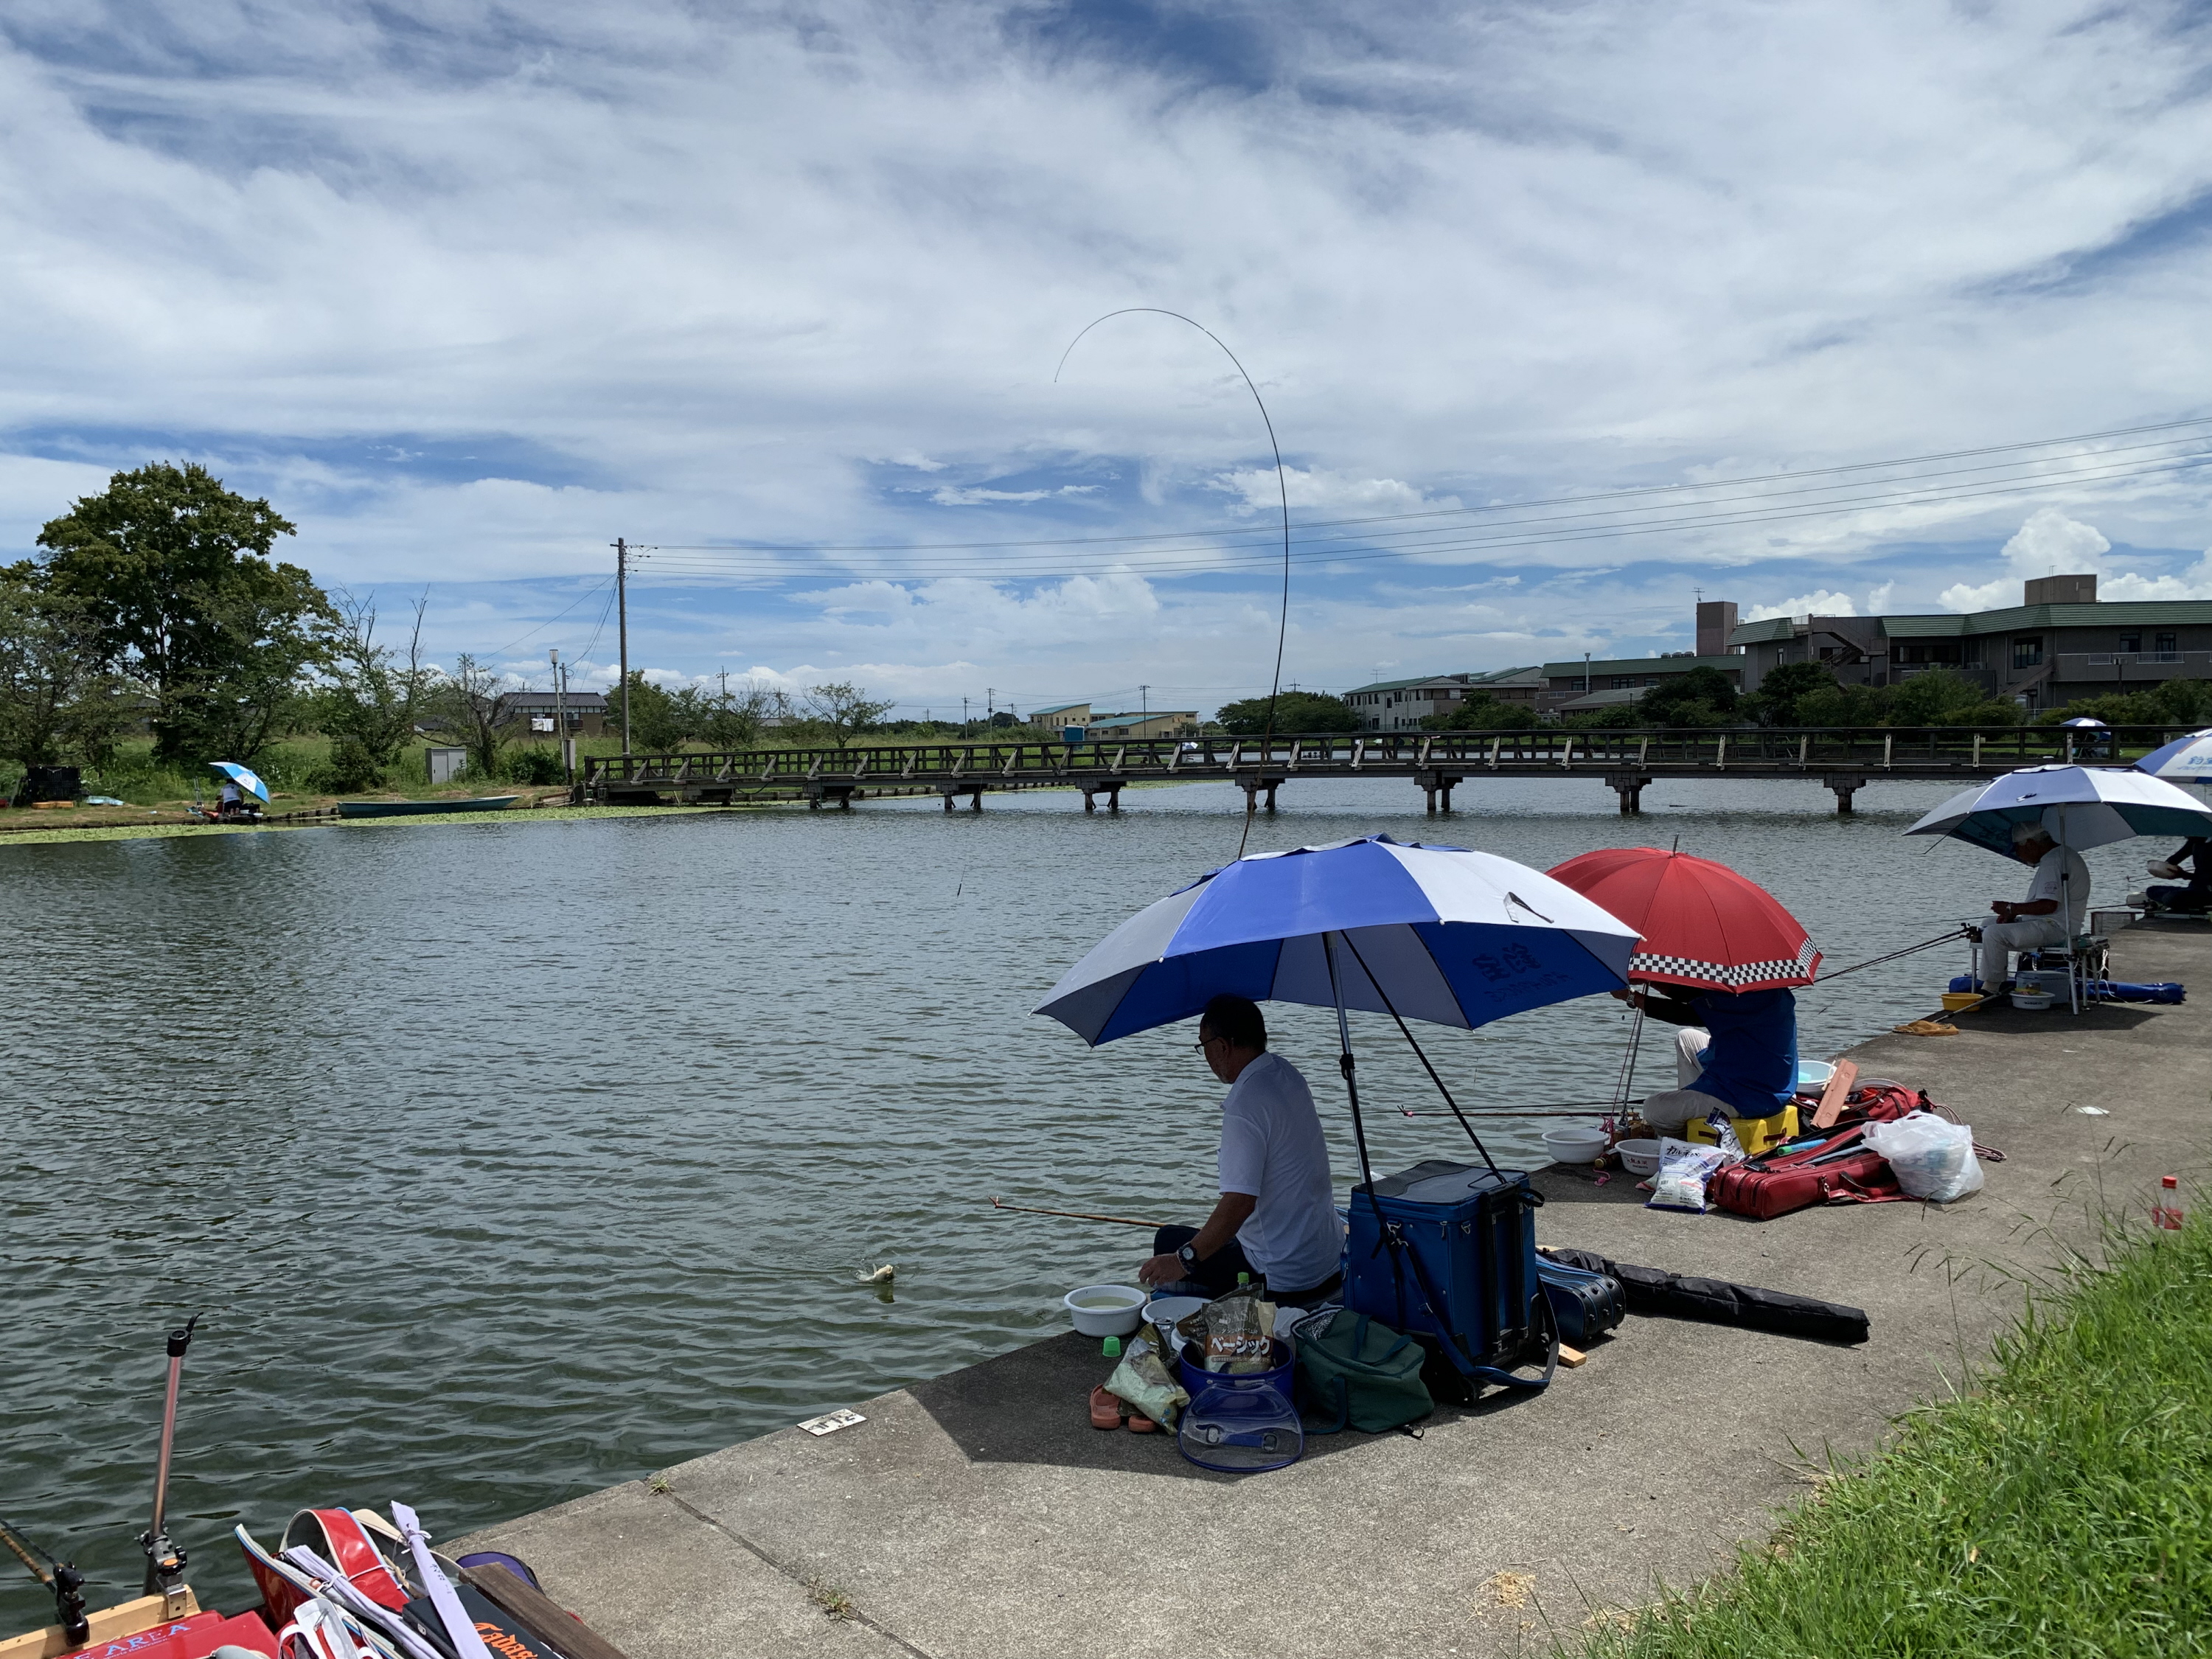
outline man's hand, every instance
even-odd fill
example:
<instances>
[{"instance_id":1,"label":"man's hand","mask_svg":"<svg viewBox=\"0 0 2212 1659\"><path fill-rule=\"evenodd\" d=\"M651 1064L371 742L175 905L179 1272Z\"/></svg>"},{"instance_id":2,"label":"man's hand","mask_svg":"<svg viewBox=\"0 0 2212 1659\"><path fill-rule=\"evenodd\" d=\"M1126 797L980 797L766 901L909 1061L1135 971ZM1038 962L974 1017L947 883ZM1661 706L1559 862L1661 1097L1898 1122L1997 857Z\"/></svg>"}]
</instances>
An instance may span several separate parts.
<instances>
[{"instance_id":1,"label":"man's hand","mask_svg":"<svg viewBox=\"0 0 2212 1659\"><path fill-rule=\"evenodd\" d=\"M2010 922L2017 919L2018 904L2012 901L1996 900L1991 902L1990 908L2001 922Z\"/></svg>"},{"instance_id":2,"label":"man's hand","mask_svg":"<svg viewBox=\"0 0 2212 1659\"><path fill-rule=\"evenodd\" d=\"M1138 1275L1141 1282L1148 1285L1176 1282L1186 1278L1186 1270L1179 1256L1171 1253L1152 1256L1139 1267Z\"/></svg>"}]
</instances>

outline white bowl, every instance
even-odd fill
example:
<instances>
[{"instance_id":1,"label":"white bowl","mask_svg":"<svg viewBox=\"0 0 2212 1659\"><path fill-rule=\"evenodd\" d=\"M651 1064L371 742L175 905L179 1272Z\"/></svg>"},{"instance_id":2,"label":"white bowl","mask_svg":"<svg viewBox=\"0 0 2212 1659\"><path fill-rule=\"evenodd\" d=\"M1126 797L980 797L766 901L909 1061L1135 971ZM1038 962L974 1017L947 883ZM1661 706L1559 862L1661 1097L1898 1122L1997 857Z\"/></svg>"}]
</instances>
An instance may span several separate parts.
<instances>
[{"instance_id":1,"label":"white bowl","mask_svg":"<svg viewBox=\"0 0 2212 1659\"><path fill-rule=\"evenodd\" d=\"M1555 1162L1562 1164L1589 1164L1602 1155L1606 1148L1606 1137L1602 1130L1592 1127L1564 1127L1546 1130L1541 1136L1547 1151Z\"/></svg>"},{"instance_id":2,"label":"white bowl","mask_svg":"<svg viewBox=\"0 0 2212 1659\"><path fill-rule=\"evenodd\" d=\"M1822 1092L1833 1075L1836 1067L1830 1062L1800 1060L1797 1064L1793 1086L1793 1091L1818 1095Z\"/></svg>"},{"instance_id":3,"label":"white bowl","mask_svg":"<svg viewBox=\"0 0 2212 1659\"><path fill-rule=\"evenodd\" d=\"M1613 1149L1620 1156L1625 1168L1633 1174L1648 1176L1657 1174L1660 1159L1660 1142L1654 1139L1630 1139L1617 1142Z\"/></svg>"},{"instance_id":4,"label":"white bowl","mask_svg":"<svg viewBox=\"0 0 2212 1659\"><path fill-rule=\"evenodd\" d=\"M2046 991L2014 991L2009 999L2015 1008L2035 1012L2046 1011L2051 1007L2055 1000L2053 994Z\"/></svg>"},{"instance_id":5,"label":"white bowl","mask_svg":"<svg viewBox=\"0 0 2212 1659\"><path fill-rule=\"evenodd\" d=\"M1062 1300L1079 1333L1096 1337L1126 1336L1134 1332L1142 1320L1147 1293L1139 1287L1118 1285L1096 1285L1072 1290Z\"/></svg>"}]
</instances>

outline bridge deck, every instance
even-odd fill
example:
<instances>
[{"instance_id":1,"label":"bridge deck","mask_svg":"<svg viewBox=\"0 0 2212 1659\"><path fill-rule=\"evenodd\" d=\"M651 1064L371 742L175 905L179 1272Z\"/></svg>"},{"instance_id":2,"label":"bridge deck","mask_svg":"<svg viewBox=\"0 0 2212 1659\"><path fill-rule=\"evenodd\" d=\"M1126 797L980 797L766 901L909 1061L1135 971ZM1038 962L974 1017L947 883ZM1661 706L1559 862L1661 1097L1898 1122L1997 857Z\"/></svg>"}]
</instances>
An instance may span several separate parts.
<instances>
[{"instance_id":1,"label":"bridge deck","mask_svg":"<svg viewBox=\"0 0 2212 1659\"><path fill-rule=\"evenodd\" d=\"M2085 737L2075 728L2021 727L1985 730L1942 728L1650 731L1543 729L1503 732L1309 734L1073 743L1030 739L937 741L890 745L796 747L589 758L579 792L586 801L749 802L801 799L843 806L868 797L940 794L949 811L960 796L979 809L983 794L1019 789L1070 788L1082 792L1087 811L1103 793L1114 811L1121 789L1136 781L1231 781L1246 791L1249 809L1273 808L1277 788L1298 778L1388 778L1410 781L1424 790L1431 811L1449 810L1451 788L1469 778L1586 776L1616 790L1623 812L1639 811L1641 788L1661 779L1716 778L1820 781L1836 793L1839 811L1850 811L1852 794L1875 779L1974 781L2027 765L2100 759L2149 748L2176 734L2161 728L2124 728Z\"/></svg>"}]
</instances>

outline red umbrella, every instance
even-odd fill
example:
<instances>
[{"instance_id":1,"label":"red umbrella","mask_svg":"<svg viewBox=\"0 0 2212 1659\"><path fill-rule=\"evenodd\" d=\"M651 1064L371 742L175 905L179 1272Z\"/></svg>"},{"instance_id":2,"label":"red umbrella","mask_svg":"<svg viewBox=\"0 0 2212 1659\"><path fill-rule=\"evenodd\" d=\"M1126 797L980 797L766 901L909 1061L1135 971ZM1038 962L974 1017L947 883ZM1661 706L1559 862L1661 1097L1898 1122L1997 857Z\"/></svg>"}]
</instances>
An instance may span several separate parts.
<instances>
[{"instance_id":1,"label":"red umbrella","mask_svg":"<svg viewBox=\"0 0 2212 1659\"><path fill-rule=\"evenodd\" d=\"M1644 935L1627 971L1630 979L1737 993L1810 984L1821 958L1803 927L1770 893L1723 865L1696 857L1650 848L1607 848L1572 858L1547 872Z\"/></svg>"}]
</instances>

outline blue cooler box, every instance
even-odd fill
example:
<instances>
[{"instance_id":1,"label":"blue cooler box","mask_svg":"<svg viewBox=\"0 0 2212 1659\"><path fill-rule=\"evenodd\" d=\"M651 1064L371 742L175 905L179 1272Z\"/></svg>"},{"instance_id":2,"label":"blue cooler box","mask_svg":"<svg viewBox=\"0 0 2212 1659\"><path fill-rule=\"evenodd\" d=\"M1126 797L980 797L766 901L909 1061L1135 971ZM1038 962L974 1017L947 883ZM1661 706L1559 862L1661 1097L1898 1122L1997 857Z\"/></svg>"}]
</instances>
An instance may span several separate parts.
<instances>
[{"instance_id":1,"label":"blue cooler box","mask_svg":"<svg viewBox=\"0 0 2212 1659\"><path fill-rule=\"evenodd\" d=\"M1345 1305L1407 1334L1438 1339L1460 1373L1506 1386L1540 1387L1548 1381L1558 1341L1556 1324L1539 1279L1532 1212L1542 1203L1526 1175L1433 1159L1374 1182L1372 1200L1364 1186L1355 1187L1350 1199ZM1511 1376L1510 1368L1526 1363L1546 1364L1541 1380Z\"/></svg>"}]
</instances>

